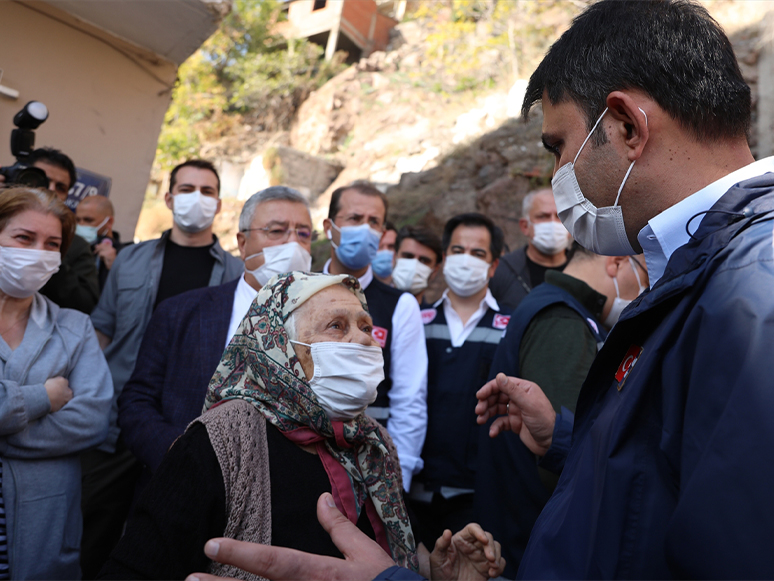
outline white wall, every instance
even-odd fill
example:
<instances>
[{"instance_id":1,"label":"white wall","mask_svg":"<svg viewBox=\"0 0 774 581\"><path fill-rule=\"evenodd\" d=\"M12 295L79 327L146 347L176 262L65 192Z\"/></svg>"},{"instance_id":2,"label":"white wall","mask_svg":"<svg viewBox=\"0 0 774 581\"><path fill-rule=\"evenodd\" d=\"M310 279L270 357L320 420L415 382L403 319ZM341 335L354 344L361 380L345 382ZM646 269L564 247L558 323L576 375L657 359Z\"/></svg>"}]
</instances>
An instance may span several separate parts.
<instances>
[{"instance_id":1,"label":"white wall","mask_svg":"<svg viewBox=\"0 0 774 581\"><path fill-rule=\"evenodd\" d=\"M14 163L9 146L13 115L29 100L40 100L49 107L49 119L36 131L36 147L52 146L62 150L72 158L77 166L111 177L113 181L110 196L116 209L116 228L125 240L131 241L149 178L161 126L171 98L170 90L176 76L177 65L137 48L42 2L16 2L0 1L0 67L4 72L1 84L21 92L17 101L0 95L0 166Z\"/></svg>"}]
</instances>

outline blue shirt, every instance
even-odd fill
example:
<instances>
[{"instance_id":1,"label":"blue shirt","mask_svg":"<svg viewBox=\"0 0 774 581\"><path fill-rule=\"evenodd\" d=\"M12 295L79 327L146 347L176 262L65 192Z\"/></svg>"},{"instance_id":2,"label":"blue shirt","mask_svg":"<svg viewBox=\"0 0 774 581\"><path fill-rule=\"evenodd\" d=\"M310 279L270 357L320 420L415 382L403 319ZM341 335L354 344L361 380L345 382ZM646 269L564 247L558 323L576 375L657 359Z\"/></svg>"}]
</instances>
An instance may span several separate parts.
<instances>
[{"instance_id":1,"label":"blue shirt","mask_svg":"<svg viewBox=\"0 0 774 581\"><path fill-rule=\"evenodd\" d=\"M768 172L774 172L774 157L769 157L752 163L729 174L698 191L649 220L648 224L638 233L638 240L644 251L651 288L653 288L663 274L670 257L675 250L688 242L690 237L685 227L694 215L708 211L734 184ZM691 232L695 232L704 216L703 214L694 219L690 224Z\"/></svg>"}]
</instances>

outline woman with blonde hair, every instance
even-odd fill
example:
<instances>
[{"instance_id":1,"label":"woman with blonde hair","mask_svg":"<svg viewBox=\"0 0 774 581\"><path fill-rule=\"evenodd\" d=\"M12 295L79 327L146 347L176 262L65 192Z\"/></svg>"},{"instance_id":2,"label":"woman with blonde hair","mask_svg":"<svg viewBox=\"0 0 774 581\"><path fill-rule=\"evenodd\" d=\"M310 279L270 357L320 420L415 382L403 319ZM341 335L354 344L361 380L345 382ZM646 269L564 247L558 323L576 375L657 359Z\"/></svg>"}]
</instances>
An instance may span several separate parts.
<instances>
[{"instance_id":1,"label":"woman with blonde hair","mask_svg":"<svg viewBox=\"0 0 774 581\"><path fill-rule=\"evenodd\" d=\"M109 410L112 399L112 381L89 317L79 312L60 308L38 292L57 269L74 235L75 220L72 212L49 192L31 188L11 188L0 191L0 479L0 579L80 579L79 557L82 522L80 507L81 474L78 453L99 444L106 437Z\"/></svg>"}]
</instances>

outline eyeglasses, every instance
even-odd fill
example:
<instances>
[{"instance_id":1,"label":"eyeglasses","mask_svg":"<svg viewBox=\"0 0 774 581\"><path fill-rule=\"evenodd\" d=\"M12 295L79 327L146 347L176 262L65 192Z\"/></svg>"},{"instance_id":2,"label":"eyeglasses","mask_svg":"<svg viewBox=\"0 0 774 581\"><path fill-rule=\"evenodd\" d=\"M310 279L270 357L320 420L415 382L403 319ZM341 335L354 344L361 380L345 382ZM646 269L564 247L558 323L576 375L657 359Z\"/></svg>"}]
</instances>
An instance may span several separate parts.
<instances>
[{"instance_id":1,"label":"eyeglasses","mask_svg":"<svg viewBox=\"0 0 774 581\"><path fill-rule=\"evenodd\" d=\"M313 239L313 233L310 227L302 226L295 228L287 228L279 226L271 226L273 227L253 228L242 229L242 232L256 231L262 231L269 240L275 241L289 238L290 232L295 232L299 240L305 241Z\"/></svg>"}]
</instances>

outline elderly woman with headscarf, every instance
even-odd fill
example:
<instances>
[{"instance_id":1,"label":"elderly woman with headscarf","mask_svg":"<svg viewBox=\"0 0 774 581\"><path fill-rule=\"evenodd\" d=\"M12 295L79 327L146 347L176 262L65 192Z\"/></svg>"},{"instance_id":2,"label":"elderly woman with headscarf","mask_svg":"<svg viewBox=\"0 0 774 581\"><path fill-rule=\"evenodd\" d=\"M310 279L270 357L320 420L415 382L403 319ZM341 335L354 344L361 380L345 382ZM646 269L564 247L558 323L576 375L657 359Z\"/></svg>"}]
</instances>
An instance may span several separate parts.
<instances>
[{"instance_id":1,"label":"elderly woman with headscarf","mask_svg":"<svg viewBox=\"0 0 774 581\"><path fill-rule=\"evenodd\" d=\"M372 324L360 285L355 277L291 273L275 277L260 291L223 356L206 395L205 412L172 447L129 520L125 536L102 571L101 578L182 578L195 571L207 570L223 576L254 578L243 571L209 561L202 551L206 540L218 536L288 547L324 555L342 556L316 518L317 498L330 491L339 510L381 546L398 564L437 577L453 572L486 579L490 571L501 571L499 545L477 525L469 525L451 539L447 532L431 560L423 546L418 549L403 499L400 469L395 450L386 431L363 413L383 376L382 351L371 338Z\"/></svg>"}]
</instances>

